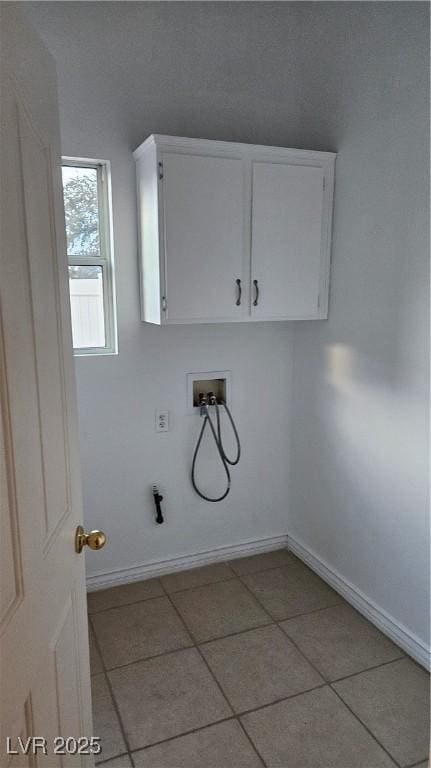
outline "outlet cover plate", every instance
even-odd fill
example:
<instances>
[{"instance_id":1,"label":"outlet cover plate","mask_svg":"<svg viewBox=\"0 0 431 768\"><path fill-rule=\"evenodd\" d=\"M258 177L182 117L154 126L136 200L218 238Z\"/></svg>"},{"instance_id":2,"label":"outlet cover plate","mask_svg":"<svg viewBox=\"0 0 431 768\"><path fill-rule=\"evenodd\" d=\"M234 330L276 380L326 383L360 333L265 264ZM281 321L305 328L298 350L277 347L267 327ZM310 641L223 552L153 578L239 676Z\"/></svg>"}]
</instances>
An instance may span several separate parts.
<instances>
[{"instance_id":1,"label":"outlet cover plate","mask_svg":"<svg viewBox=\"0 0 431 768\"><path fill-rule=\"evenodd\" d=\"M156 432L168 432L170 428L169 425L169 410L156 410L155 415L155 428Z\"/></svg>"}]
</instances>

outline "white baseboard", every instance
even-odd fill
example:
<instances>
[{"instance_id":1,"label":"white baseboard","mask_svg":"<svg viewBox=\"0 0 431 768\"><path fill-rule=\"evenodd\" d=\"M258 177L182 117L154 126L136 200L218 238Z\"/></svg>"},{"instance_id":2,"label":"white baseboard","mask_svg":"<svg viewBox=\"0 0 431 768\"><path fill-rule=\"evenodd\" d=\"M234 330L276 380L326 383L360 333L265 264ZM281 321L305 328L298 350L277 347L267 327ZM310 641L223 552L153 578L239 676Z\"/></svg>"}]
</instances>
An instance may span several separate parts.
<instances>
[{"instance_id":1,"label":"white baseboard","mask_svg":"<svg viewBox=\"0 0 431 768\"><path fill-rule=\"evenodd\" d=\"M430 670L430 648L407 628L401 624L340 575L304 545L290 536L283 534L278 536L246 541L241 543L173 558L135 565L131 567L101 572L87 576L87 590L91 591L116 586L192 568L287 547L293 553L304 562L326 582L331 586L362 614L420 664Z\"/></svg>"},{"instance_id":2,"label":"white baseboard","mask_svg":"<svg viewBox=\"0 0 431 768\"><path fill-rule=\"evenodd\" d=\"M257 554L287 547L287 535L283 534L278 536L246 541L235 545L220 547L214 549L186 555L169 559L139 564L130 567L101 572L87 576L87 590L92 591L168 574L176 571L185 570L218 562L245 556Z\"/></svg>"},{"instance_id":3,"label":"white baseboard","mask_svg":"<svg viewBox=\"0 0 431 768\"><path fill-rule=\"evenodd\" d=\"M430 655L431 649L423 641L372 601L323 561L313 552L301 543L288 535L288 549L305 563L340 594L363 615L421 665L430 670Z\"/></svg>"}]
</instances>

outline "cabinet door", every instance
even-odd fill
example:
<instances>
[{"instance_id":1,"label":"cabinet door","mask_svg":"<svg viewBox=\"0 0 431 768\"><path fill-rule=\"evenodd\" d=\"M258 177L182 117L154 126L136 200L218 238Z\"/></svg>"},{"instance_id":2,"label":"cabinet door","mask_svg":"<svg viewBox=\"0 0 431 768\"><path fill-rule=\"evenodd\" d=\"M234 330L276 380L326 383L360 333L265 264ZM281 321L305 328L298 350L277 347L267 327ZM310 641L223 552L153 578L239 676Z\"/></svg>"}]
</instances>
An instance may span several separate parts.
<instances>
[{"instance_id":1,"label":"cabinet door","mask_svg":"<svg viewBox=\"0 0 431 768\"><path fill-rule=\"evenodd\" d=\"M164 278L166 305L166 323L227 321L242 319L245 293L238 305L239 288L236 281L240 278L244 289L242 270L244 251L244 194L243 167L241 159L164 152L162 156L163 168L164 236Z\"/></svg>"},{"instance_id":2,"label":"cabinet door","mask_svg":"<svg viewBox=\"0 0 431 768\"><path fill-rule=\"evenodd\" d=\"M252 318L257 319L293 319L319 317L319 292L321 265L323 192L324 171L322 167L266 162L254 162L252 170L252 262L251 269L252 291Z\"/></svg>"}]
</instances>

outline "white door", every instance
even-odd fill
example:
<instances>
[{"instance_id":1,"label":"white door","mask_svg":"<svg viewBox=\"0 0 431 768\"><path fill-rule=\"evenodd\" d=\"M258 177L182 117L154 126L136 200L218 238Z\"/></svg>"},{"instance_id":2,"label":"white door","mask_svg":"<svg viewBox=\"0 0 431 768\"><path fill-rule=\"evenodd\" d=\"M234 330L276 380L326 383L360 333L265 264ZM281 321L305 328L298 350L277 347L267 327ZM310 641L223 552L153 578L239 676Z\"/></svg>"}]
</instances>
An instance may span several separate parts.
<instances>
[{"instance_id":1,"label":"white door","mask_svg":"<svg viewBox=\"0 0 431 768\"><path fill-rule=\"evenodd\" d=\"M321 274L323 191L324 170L320 167L266 162L254 162L252 168L252 211L251 310L253 319L289 319L317 317L319 313L319 290Z\"/></svg>"},{"instance_id":2,"label":"white door","mask_svg":"<svg viewBox=\"0 0 431 768\"><path fill-rule=\"evenodd\" d=\"M0 563L1 701L1 764L7 766L42 766L93 765L92 755L53 755L54 738L92 736L84 557L74 552L75 529L81 521L81 507L77 426L61 186L59 128L54 65L46 50L20 18L20 10L2 5L2 69L1 203L2 225L1 261L0 370L1 417L0 422L1 537ZM28 736L45 737L46 745L40 744L37 756L21 754ZM7 754L8 746L19 754Z\"/></svg>"},{"instance_id":3,"label":"white door","mask_svg":"<svg viewBox=\"0 0 431 768\"><path fill-rule=\"evenodd\" d=\"M165 279L166 315L167 322L206 322L239 320L247 309L243 276L244 242L244 192L243 165L241 159L170 153L166 152L162 154L163 168L163 178L162 185L164 220Z\"/></svg>"}]
</instances>

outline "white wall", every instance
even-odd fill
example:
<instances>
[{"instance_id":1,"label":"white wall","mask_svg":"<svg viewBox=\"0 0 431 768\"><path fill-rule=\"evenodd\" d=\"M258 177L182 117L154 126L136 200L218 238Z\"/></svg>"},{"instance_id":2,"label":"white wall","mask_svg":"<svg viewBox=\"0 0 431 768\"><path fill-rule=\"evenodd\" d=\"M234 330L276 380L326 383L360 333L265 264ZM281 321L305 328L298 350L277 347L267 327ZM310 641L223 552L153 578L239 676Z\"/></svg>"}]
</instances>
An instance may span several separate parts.
<instances>
[{"instance_id":1,"label":"white wall","mask_svg":"<svg viewBox=\"0 0 431 768\"><path fill-rule=\"evenodd\" d=\"M252 8L249 29L246 33L242 9L163 3L53 3L36 3L31 16L57 58L64 155L110 159L112 171L119 342L119 357L76 358L83 473L83 491L86 526L104 528L109 538L104 551L86 556L90 575L245 542L287 534L287 474L291 380L291 347L293 328L286 324L155 327L139 321L135 170L131 152L150 132L290 144L284 113L294 94L283 104L273 97L266 105L271 114L264 114L255 51L263 53L262 22L269 24L267 40L272 39L278 20ZM189 371L232 370L233 410L244 449L241 461L232 471L232 490L226 502L211 505L199 499L191 488L190 472L193 449L200 427L200 418L187 414L186 375ZM154 482L161 488L166 524L155 525L151 487ZM170 409L172 429L168 434L155 434L154 419L156 408ZM275 64L277 55L289 61L281 35L276 50L265 55ZM284 70L271 88L284 89ZM264 78L270 86L270 72Z\"/></svg>"},{"instance_id":2,"label":"white wall","mask_svg":"<svg viewBox=\"0 0 431 768\"><path fill-rule=\"evenodd\" d=\"M28 4L30 14L58 61L64 153L107 158L112 161L120 353L118 358L80 359L77 364L87 525L105 527L112 543L104 552L88 557L89 572L120 567L284 532L289 491L289 532L400 623L425 641L427 632L428 536L426 489L427 423L427 138L423 132L428 108L427 3L53 3ZM165 328L148 327L139 322L134 177L131 150L150 132L167 133L338 151L331 302L329 322ZM185 411L185 372L206 368L233 369L234 408L244 445L244 457L234 476L233 492L225 506L203 504L190 491L188 473L197 424ZM154 527L149 493L152 482L159 482L165 496L166 526ZM171 408L174 427L169 435L153 433L154 408ZM294 382L291 402L292 342L294 346ZM248 400L240 401L246 387Z\"/></svg>"},{"instance_id":3,"label":"white wall","mask_svg":"<svg viewBox=\"0 0 431 768\"><path fill-rule=\"evenodd\" d=\"M338 150L330 312L328 323L302 323L295 326L289 533L423 642L429 639L429 534L427 468L429 423L428 414L428 298L429 280L428 199L428 9L421 3L374 4L363 14L358 6L341 13L319 10L303 33L304 50L316 49L320 37L330 40L331 53L319 57L320 70L304 64L304 120L311 122L318 113L322 138Z\"/></svg>"}]
</instances>

